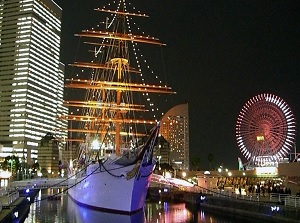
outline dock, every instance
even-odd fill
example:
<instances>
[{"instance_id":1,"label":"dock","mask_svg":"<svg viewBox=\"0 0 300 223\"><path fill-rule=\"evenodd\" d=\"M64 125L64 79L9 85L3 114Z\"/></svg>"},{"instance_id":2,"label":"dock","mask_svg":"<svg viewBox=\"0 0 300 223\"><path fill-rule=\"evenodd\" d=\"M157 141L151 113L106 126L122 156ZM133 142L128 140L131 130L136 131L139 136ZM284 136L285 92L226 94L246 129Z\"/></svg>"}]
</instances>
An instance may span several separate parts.
<instances>
[{"instance_id":1,"label":"dock","mask_svg":"<svg viewBox=\"0 0 300 223\"><path fill-rule=\"evenodd\" d=\"M2 189L0 199L0 223L15 222L20 222L24 220L28 215L30 208L30 204L29 200L25 197L20 197L19 195L19 191L10 191L8 190L5 194Z\"/></svg>"}]
</instances>

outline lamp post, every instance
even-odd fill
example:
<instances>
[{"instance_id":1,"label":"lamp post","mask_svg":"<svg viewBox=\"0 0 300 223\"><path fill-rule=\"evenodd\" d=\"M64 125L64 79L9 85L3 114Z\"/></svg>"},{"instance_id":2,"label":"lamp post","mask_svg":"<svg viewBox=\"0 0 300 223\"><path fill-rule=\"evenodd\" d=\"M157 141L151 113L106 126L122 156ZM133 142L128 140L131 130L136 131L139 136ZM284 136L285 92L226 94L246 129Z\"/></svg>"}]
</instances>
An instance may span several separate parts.
<instances>
[{"instance_id":1,"label":"lamp post","mask_svg":"<svg viewBox=\"0 0 300 223\"><path fill-rule=\"evenodd\" d=\"M12 158L10 159L11 169L11 176L13 176L12 171Z\"/></svg>"},{"instance_id":2,"label":"lamp post","mask_svg":"<svg viewBox=\"0 0 300 223\"><path fill-rule=\"evenodd\" d=\"M162 155L158 156L158 160L159 168L158 166L159 172L161 170L160 161L162 156L160 156Z\"/></svg>"}]
</instances>

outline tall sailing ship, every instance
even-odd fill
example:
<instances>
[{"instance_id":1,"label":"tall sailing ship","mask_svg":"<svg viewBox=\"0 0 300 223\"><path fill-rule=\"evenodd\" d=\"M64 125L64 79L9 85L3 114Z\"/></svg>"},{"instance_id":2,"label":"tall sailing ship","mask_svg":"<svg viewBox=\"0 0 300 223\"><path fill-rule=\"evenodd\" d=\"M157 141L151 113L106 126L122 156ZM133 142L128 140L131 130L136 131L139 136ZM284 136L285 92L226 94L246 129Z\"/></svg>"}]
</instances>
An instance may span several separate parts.
<instances>
[{"instance_id":1,"label":"tall sailing ship","mask_svg":"<svg viewBox=\"0 0 300 223\"><path fill-rule=\"evenodd\" d=\"M90 47L93 55L92 61L74 62L71 66L81 70L89 70L89 75L84 79L74 78L66 80L66 87L74 89L80 89L85 91L85 96L83 100L74 100L66 101L65 104L71 108L83 109L79 116L71 113L66 118L72 122L72 127L68 132L78 133L82 136L83 140L80 144L77 158L70 163L69 184L68 194L77 203L93 209L124 214L132 214L143 209L152 173L155 167L156 161L152 154L159 132L160 124L159 120L142 118L150 110L145 103L135 103L142 97L148 98L151 93L170 94L176 93L169 87L164 85L145 83L141 67L138 62L134 68L131 63L136 56L137 47L141 44L164 46L157 38L137 34L133 34L130 25L134 17L149 17L133 8L134 12L128 11L130 4L127 0L120 0L101 8L94 9L100 13L105 14L104 22L100 24L103 28L81 31L77 36L86 39L84 43ZM134 81L138 75L141 80L141 84ZM140 129L149 130L142 133ZM78 123L78 128L73 127Z\"/></svg>"}]
</instances>

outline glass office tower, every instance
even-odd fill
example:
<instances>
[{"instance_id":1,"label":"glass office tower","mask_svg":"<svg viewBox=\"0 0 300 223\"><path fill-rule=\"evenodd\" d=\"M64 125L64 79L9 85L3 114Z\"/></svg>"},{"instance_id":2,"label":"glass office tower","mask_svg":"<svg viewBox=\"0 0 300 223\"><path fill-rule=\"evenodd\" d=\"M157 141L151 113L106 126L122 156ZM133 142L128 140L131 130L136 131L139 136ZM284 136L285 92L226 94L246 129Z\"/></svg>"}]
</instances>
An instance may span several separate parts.
<instances>
[{"instance_id":1,"label":"glass office tower","mask_svg":"<svg viewBox=\"0 0 300 223\"><path fill-rule=\"evenodd\" d=\"M51 0L1 0L0 3L0 143L5 148L12 148L12 152L16 154L22 154L24 160L30 164L33 160L37 158L37 146L43 136L50 132L58 138L64 138L67 134L61 128L67 128L67 123L57 119L58 115L67 114L67 110L63 107L64 71L64 65L59 62L60 52L61 21L62 9Z\"/></svg>"}]
</instances>

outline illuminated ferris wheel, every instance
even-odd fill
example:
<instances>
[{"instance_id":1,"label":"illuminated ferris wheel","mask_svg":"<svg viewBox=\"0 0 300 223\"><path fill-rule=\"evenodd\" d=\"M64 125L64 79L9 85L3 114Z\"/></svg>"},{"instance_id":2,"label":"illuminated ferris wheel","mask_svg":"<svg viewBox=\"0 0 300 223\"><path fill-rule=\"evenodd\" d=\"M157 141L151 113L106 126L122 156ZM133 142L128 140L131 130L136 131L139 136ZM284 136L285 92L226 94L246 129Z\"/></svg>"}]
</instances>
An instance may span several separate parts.
<instances>
[{"instance_id":1,"label":"illuminated ferris wheel","mask_svg":"<svg viewBox=\"0 0 300 223\"><path fill-rule=\"evenodd\" d=\"M292 148L294 147L296 130L296 124L294 116L289 106L280 98L271 94L260 94L250 99L243 107L238 117L236 125L236 134L238 146L242 153L251 165L258 166L275 165L280 159L285 158Z\"/></svg>"}]
</instances>

